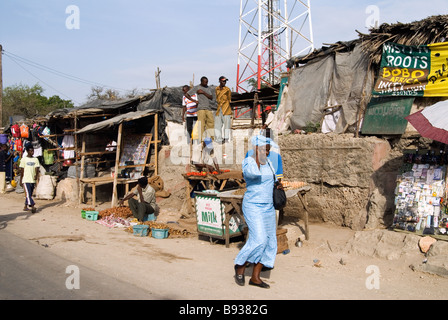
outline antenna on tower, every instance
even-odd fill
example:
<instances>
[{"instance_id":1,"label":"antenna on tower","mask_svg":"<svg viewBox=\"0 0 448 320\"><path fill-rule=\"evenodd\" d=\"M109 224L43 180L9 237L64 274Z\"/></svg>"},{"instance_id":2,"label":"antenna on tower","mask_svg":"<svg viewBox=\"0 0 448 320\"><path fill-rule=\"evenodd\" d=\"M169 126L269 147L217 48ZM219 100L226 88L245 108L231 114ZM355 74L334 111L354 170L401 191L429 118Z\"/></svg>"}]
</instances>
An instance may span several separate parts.
<instances>
[{"instance_id":1,"label":"antenna on tower","mask_svg":"<svg viewBox=\"0 0 448 320\"><path fill-rule=\"evenodd\" d=\"M239 37L238 58L236 92L251 92L251 87L259 90L264 86L272 86L281 83L281 73L286 71L286 62L293 57L302 55L312 52L314 48L311 17L310 0L240 0Z\"/></svg>"}]
</instances>

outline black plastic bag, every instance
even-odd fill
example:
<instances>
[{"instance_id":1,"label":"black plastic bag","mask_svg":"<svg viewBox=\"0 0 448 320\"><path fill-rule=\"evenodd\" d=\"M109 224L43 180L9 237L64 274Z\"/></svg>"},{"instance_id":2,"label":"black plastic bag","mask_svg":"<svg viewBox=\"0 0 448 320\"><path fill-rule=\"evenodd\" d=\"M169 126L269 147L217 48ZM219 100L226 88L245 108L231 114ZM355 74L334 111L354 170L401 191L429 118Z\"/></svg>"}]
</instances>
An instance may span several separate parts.
<instances>
[{"instance_id":1,"label":"black plastic bag","mask_svg":"<svg viewBox=\"0 0 448 320\"><path fill-rule=\"evenodd\" d=\"M282 189L278 189L277 186L279 185L279 181L274 184L273 195L273 199L274 207L276 210L280 210L282 209L286 206L287 200L286 194L284 190Z\"/></svg>"}]
</instances>

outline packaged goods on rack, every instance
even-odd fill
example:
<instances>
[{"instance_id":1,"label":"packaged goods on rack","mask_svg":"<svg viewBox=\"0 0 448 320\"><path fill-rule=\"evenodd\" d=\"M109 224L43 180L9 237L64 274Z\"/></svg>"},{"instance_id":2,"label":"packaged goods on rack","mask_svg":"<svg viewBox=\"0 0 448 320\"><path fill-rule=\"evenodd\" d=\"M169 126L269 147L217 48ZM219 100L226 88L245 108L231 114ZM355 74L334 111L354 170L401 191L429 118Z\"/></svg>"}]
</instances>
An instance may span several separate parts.
<instances>
[{"instance_id":1,"label":"packaged goods on rack","mask_svg":"<svg viewBox=\"0 0 448 320\"><path fill-rule=\"evenodd\" d=\"M397 186L395 192L395 203L396 209L393 224L393 229L403 230L423 234L429 234L446 235L448 219L445 200L446 192L446 167L443 162L430 157L422 161L420 157L414 157L418 163L412 163L408 160L404 167L408 170L402 170L402 174L397 177Z\"/></svg>"}]
</instances>

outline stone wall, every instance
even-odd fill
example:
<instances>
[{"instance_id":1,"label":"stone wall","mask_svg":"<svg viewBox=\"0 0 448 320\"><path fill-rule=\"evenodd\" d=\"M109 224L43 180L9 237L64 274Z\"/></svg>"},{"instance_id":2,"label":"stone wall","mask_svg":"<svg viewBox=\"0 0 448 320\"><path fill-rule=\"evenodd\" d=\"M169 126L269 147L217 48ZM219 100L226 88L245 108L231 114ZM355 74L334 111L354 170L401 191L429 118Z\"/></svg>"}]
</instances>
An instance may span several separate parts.
<instances>
[{"instance_id":1,"label":"stone wall","mask_svg":"<svg viewBox=\"0 0 448 320\"><path fill-rule=\"evenodd\" d=\"M387 226L393 217L395 180L402 161L402 154L392 152L389 141L373 137L365 138L354 138L352 134L344 135L322 134L300 135L291 134L278 137L283 163L285 180L298 181L304 181L311 185L311 190L307 196L308 208L310 212L310 220L333 223L340 226L350 227L355 230L372 229ZM285 215L302 215L303 211L301 204L297 199L291 199L285 211Z\"/></svg>"}]
</instances>

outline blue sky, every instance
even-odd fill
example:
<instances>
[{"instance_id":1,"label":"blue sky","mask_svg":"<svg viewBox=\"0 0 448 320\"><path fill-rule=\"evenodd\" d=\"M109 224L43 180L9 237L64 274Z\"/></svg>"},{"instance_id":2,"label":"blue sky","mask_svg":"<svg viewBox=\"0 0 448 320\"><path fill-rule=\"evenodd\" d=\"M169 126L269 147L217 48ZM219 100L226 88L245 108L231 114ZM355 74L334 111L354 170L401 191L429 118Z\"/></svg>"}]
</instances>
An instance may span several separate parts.
<instances>
[{"instance_id":1,"label":"blue sky","mask_svg":"<svg viewBox=\"0 0 448 320\"><path fill-rule=\"evenodd\" d=\"M1 0L0 5L0 43L8 56L3 54L3 87L19 84L33 85L39 83L45 90L45 96L58 95L62 98L73 100L76 106L85 103L91 88L95 84L111 87L123 93L127 90L137 89L142 91L156 88L155 71L161 69L161 86L180 86L194 80L196 85L202 75L208 76L210 84L218 84L218 77L225 74L230 80L227 86L235 88L238 46L238 37L240 0L166 0L162 1L146 0L96 0L92 1L80 0ZM410 22L426 18L431 15L448 14L448 0L371 1L359 0L311 0L311 12L315 47L320 48L322 44L358 38L355 30L368 33L367 23L372 13L366 12L368 6L375 5L379 10L380 23ZM70 15L65 9L72 4L79 8L79 29L68 29L65 22ZM26 59L33 64L38 64L55 72L48 72L26 63L17 57ZM64 73L63 77L56 75L56 71Z\"/></svg>"}]
</instances>

